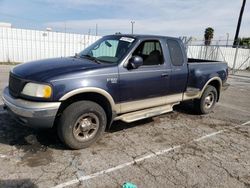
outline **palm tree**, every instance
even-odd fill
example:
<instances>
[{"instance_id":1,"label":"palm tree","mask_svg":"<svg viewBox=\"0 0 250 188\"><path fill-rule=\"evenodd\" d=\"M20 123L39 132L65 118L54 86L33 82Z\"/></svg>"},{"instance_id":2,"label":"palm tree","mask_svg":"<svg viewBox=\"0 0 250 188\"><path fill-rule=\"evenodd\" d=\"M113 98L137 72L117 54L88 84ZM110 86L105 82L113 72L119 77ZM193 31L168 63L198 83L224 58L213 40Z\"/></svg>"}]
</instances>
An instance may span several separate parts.
<instances>
[{"instance_id":1,"label":"palm tree","mask_svg":"<svg viewBox=\"0 0 250 188\"><path fill-rule=\"evenodd\" d=\"M213 40L214 30L212 27L207 27L209 28L206 28L204 33L205 45L210 45L211 43L212 38Z\"/></svg>"}]
</instances>

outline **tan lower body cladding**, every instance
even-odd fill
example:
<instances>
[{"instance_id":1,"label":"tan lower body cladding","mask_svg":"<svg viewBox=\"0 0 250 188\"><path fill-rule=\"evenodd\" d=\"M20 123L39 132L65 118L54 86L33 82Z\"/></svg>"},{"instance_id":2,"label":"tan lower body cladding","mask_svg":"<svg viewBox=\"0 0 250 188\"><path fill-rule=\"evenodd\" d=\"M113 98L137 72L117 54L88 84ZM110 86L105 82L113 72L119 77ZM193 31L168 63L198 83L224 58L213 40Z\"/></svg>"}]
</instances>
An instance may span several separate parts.
<instances>
[{"instance_id":1,"label":"tan lower body cladding","mask_svg":"<svg viewBox=\"0 0 250 188\"><path fill-rule=\"evenodd\" d=\"M125 113L149 108L154 107L165 105L182 101L183 94L181 93L179 94L177 94L165 96L153 98L146 99L142 100L128 102L117 104L120 105L120 114L121 114Z\"/></svg>"},{"instance_id":2,"label":"tan lower body cladding","mask_svg":"<svg viewBox=\"0 0 250 188\"><path fill-rule=\"evenodd\" d=\"M120 109L119 114L121 114L114 119L117 120L121 120L125 122L131 122L150 117L158 115L165 113L170 112L173 110L173 106L180 103L181 101L185 100L189 100L197 98L199 98L200 94L200 90L196 92L190 93L182 93L171 95L153 98L146 99L142 100L134 101L123 103L117 104L117 109Z\"/></svg>"}]
</instances>

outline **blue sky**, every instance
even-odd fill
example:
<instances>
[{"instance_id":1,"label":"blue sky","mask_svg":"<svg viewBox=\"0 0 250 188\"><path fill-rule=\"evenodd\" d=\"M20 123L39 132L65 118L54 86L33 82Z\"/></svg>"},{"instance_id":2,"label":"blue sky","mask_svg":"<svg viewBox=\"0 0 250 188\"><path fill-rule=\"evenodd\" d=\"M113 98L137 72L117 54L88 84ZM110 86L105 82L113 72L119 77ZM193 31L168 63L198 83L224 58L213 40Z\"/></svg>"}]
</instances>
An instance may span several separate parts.
<instances>
[{"instance_id":1,"label":"blue sky","mask_svg":"<svg viewBox=\"0 0 250 188\"><path fill-rule=\"evenodd\" d=\"M127 33L131 33L131 20L135 20L135 33L154 34L158 34L174 36L192 36L201 40L205 28L211 25L215 30L215 39L226 39L226 33L229 33L231 39L233 38L242 1L243 0L146 0L69 0L0 0L0 22L10 22L14 27L21 28L27 28L43 30L47 27L51 27L55 31L63 31L66 25L67 32L74 32L87 34L90 28L91 34L95 34L95 25L98 24L98 32L100 35L111 34L116 32ZM240 36L246 36L250 37L250 2L248 1L246 5L241 28Z\"/></svg>"}]
</instances>

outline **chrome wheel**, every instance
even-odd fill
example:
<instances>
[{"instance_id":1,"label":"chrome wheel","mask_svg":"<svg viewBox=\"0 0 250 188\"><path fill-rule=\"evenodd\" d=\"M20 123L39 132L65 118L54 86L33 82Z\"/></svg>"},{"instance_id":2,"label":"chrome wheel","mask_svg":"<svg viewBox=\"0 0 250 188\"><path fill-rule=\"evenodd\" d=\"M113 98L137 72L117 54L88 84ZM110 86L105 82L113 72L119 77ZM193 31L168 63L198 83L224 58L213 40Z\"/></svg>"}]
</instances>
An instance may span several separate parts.
<instances>
[{"instance_id":1,"label":"chrome wheel","mask_svg":"<svg viewBox=\"0 0 250 188\"><path fill-rule=\"evenodd\" d=\"M98 131L100 125L99 118L93 113L85 113L79 117L74 125L73 130L73 134L75 138L79 141L86 141L90 140L95 136Z\"/></svg>"},{"instance_id":2,"label":"chrome wheel","mask_svg":"<svg viewBox=\"0 0 250 188\"><path fill-rule=\"evenodd\" d=\"M204 104L206 109L210 109L213 105L215 100L215 97L213 92L210 92L205 98L204 103L206 104Z\"/></svg>"}]
</instances>

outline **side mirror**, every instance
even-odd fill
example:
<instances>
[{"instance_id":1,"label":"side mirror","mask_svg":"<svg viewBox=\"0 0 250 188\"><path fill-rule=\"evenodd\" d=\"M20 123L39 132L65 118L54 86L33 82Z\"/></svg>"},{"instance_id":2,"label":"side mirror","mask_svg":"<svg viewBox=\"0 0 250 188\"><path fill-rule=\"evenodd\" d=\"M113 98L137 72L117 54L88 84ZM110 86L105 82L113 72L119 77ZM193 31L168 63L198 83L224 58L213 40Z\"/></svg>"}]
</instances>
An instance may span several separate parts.
<instances>
[{"instance_id":1,"label":"side mirror","mask_svg":"<svg viewBox=\"0 0 250 188\"><path fill-rule=\"evenodd\" d=\"M128 66L127 64L128 69L136 69L141 66L143 65L143 61L142 57L138 56L133 56L129 59L128 64Z\"/></svg>"}]
</instances>

